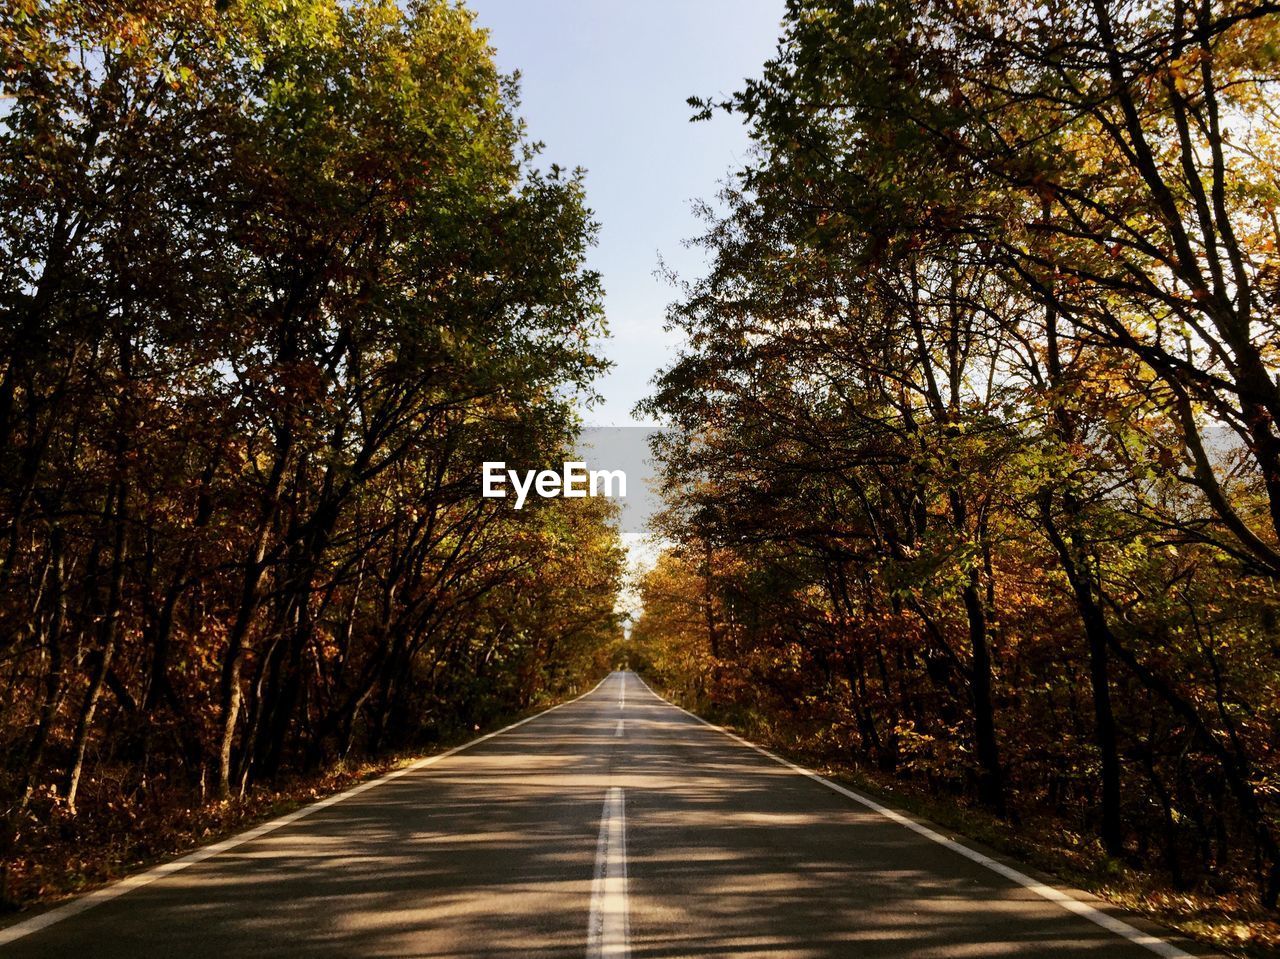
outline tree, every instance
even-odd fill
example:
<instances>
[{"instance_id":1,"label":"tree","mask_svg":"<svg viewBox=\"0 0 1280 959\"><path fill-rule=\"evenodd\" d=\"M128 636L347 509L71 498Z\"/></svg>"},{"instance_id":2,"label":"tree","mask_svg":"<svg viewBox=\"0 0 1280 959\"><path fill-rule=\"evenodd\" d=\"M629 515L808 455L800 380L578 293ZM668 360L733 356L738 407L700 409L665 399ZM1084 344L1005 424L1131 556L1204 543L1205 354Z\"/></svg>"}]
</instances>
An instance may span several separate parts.
<instances>
[{"instance_id":1,"label":"tree","mask_svg":"<svg viewBox=\"0 0 1280 959\"><path fill-rule=\"evenodd\" d=\"M765 622L728 621L726 648L738 650L723 684L779 721L842 729L856 756L943 788L958 769L975 768L974 793L990 807L1086 809L1107 854L1132 859L1147 848L1142 809L1161 810L1165 861L1176 882L1187 882L1190 836L1211 822L1250 851L1264 903L1277 895L1276 811L1265 797L1270 682L1251 671L1245 651L1274 624L1273 413L1275 334L1267 277L1274 268L1274 118L1264 95L1274 80L1277 12L1265 4L1030 6L792 1L776 58L726 102L693 101L701 116L721 107L745 118L759 150L731 184L703 240L713 257L709 276L683 288L670 320L687 334L688 350L659 377L649 408L676 428L665 449L672 535L685 548L711 541L719 556L718 597L726 605L758 576L787 578ZM1235 590L1253 598L1224 619L1221 598ZM1172 750L1191 749L1197 770L1190 775ZM1199 844L1211 871L1226 862ZM1002 721L1019 736L1000 743Z\"/></svg>"},{"instance_id":2,"label":"tree","mask_svg":"<svg viewBox=\"0 0 1280 959\"><path fill-rule=\"evenodd\" d=\"M498 453L542 463L565 455L579 426L573 408L605 365L592 346L604 331L599 280L582 262L596 231L578 172L541 168L523 133L514 78L502 76L469 12L453 3L183 3L22 3L2 14L5 110L0 116L0 374L0 571L6 703L0 711L0 791L9 806L6 859L58 822L77 817L86 834L112 810L202 803L210 792L227 800L346 759L422 745L574 688L597 668L595 651L612 642L619 556L610 518L595 505L537 504L519 513L479 497L480 463Z\"/></svg>"}]
</instances>

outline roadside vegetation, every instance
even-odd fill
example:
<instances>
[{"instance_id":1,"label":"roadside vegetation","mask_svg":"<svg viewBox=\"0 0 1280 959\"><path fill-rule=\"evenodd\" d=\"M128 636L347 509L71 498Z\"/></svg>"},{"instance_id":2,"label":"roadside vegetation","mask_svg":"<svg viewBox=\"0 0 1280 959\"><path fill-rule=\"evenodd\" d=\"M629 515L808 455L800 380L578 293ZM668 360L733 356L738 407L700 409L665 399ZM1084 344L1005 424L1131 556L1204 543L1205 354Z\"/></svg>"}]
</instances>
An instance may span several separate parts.
<instances>
[{"instance_id":1,"label":"roadside vegetation","mask_svg":"<svg viewBox=\"0 0 1280 959\"><path fill-rule=\"evenodd\" d=\"M1130 898L1201 923L1197 931L1236 949L1275 947L1280 876L1280 227L1280 14L1262 2L916 3L905 0L791 0L777 56L738 95L692 103L696 114L727 110L747 123L758 148L707 212L708 276L684 285L668 320L688 341L643 408L673 427L659 442L669 507L662 525L672 547L646 579L631 660L683 701L952 815L983 819L992 838L1051 847L1078 874L1129 876Z\"/></svg>"},{"instance_id":2,"label":"roadside vegetation","mask_svg":"<svg viewBox=\"0 0 1280 959\"><path fill-rule=\"evenodd\" d=\"M496 71L486 37L454 3L239 0L80 3L18 0L0 12L0 544L0 904L14 905L112 873L112 862L160 855L366 766L450 740L578 688L605 667L596 651L616 634L613 606L623 555L602 500L538 500L519 512L479 496L481 461L556 462L573 443L576 403L605 365L593 348L604 331L598 278L582 264L595 230L578 175L541 167L518 119L515 80Z\"/></svg>"}]
</instances>

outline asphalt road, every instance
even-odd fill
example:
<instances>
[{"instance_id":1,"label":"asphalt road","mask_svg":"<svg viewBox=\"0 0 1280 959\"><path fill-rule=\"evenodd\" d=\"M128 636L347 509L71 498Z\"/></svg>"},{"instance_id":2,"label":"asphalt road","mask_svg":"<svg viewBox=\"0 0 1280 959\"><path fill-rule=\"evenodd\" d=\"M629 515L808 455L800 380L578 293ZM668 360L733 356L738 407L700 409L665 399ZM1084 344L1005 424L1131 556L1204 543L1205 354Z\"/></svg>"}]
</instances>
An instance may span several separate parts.
<instances>
[{"instance_id":1,"label":"asphalt road","mask_svg":"<svg viewBox=\"0 0 1280 959\"><path fill-rule=\"evenodd\" d=\"M1008 865L751 748L658 698L632 673L615 673L584 697L390 778L295 814L99 894L0 930L0 955L19 957L429 957L895 957L1172 957L1197 953L1079 893L1065 892Z\"/></svg>"}]
</instances>

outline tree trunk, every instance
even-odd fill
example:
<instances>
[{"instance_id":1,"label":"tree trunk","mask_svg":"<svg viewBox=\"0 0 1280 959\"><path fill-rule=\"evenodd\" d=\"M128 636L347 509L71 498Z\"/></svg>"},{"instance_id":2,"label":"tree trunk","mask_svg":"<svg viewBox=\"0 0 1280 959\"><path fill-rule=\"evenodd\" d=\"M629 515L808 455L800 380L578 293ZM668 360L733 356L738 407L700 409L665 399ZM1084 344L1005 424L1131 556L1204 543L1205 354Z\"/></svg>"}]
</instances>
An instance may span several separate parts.
<instances>
[{"instance_id":1,"label":"tree trunk","mask_svg":"<svg viewBox=\"0 0 1280 959\"><path fill-rule=\"evenodd\" d=\"M973 569L963 592L963 600L968 617L972 660L970 685L974 720L975 747L979 766L979 800L988 808L1000 816L1006 815L1003 776L995 727L992 694L993 680L985 610L982 602L977 570Z\"/></svg>"},{"instance_id":2,"label":"tree trunk","mask_svg":"<svg viewBox=\"0 0 1280 959\"><path fill-rule=\"evenodd\" d=\"M49 665L45 680L45 689L37 729L28 753L26 777L19 805L19 811L25 810L29 804L35 788L50 733L58 711L63 672L62 635L66 618L67 599L65 589L65 559L63 549L63 534L60 527L56 526L51 531L50 540L52 581L50 587L52 610L45 632L45 643L49 656Z\"/></svg>"},{"instance_id":3,"label":"tree trunk","mask_svg":"<svg viewBox=\"0 0 1280 959\"><path fill-rule=\"evenodd\" d=\"M88 741L96 709L109 672L119 636L127 538L127 491L125 482L119 481L115 491L115 505L116 525L112 564L112 577L102 630L101 656L93 673L76 728L72 752L73 759L66 779L65 798L70 811L75 814L75 802L81 778Z\"/></svg>"}]
</instances>

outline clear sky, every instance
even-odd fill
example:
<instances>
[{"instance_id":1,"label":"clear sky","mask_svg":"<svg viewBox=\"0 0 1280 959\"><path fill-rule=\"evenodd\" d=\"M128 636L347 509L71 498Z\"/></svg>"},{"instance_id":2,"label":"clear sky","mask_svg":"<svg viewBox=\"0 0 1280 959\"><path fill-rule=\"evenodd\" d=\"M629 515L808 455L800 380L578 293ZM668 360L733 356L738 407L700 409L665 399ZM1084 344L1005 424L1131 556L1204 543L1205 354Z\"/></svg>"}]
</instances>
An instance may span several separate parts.
<instances>
[{"instance_id":1,"label":"clear sky","mask_svg":"<svg viewBox=\"0 0 1280 959\"><path fill-rule=\"evenodd\" d=\"M701 252L685 249L681 243L701 230L690 204L695 199L713 199L720 181L744 160L750 142L739 120L722 114L708 122L690 123L689 95L710 96L736 91L775 51L784 0L468 0L480 25L488 29L501 69L522 73L522 109L531 139L545 142L544 163L586 167L588 200L601 224L600 240L589 261L603 276L611 338L603 349L616 366L597 388L606 401L584 415L588 425L632 425L631 408L647 394L649 379L670 355L676 339L663 331L664 310L677 291L655 275L660 259L682 276L695 276L704 264Z\"/></svg>"}]
</instances>

